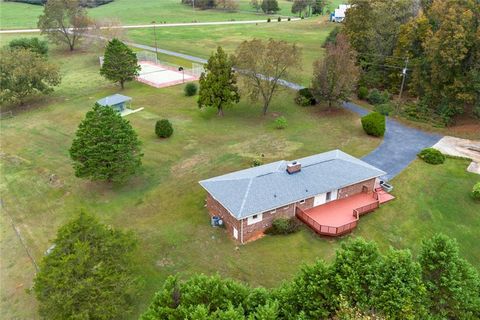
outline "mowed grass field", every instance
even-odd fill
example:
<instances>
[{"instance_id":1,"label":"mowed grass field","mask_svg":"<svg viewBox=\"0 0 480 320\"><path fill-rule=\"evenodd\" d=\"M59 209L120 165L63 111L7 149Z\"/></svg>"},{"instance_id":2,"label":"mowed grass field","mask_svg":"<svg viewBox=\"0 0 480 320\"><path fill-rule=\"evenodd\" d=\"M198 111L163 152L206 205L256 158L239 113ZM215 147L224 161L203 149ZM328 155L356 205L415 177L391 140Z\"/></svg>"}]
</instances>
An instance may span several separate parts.
<instances>
[{"instance_id":1,"label":"mowed grass field","mask_svg":"<svg viewBox=\"0 0 480 320\"><path fill-rule=\"evenodd\" d=\"M222 10L195 10L188 6L181 4L181 0L144 0L140 1L132 0L117 0L99 7L88 9L88 13L90 17L100 20L114 18L123 24L127 25L152 23L152 21L172 23L173 22L192 22L243 20L254 20L265 19L270 16L275 18L279 15L291 16L291 7L292 3L285 0L278 0L281 11L275 15L266 15L261 12L256 12L250 5L250 0L238 0L239 8L236 12L226 12ZM6 2L0 1L0 29L32 28L36 28L38 17L42 12L42 6L11 2ZM334 0L328 8L335 8L342 0Z\"/></svg>"},{"instance_id":2,"label":"mowed grass field","mask_svg":"<svg viewBox=\"0 0 480 320\"><path fill-rule=\"evenodd\" d=\"M2 254L1 277L2 286L0 318L36 318L35 300L26 291L31 285L35 271L13 230L11 217L35 259L40 261L46 249L51 245L58 228L83 210L94 213L103 221L116 227L135 230L140 242L138 266L146 284L138 307L139 313L168 275L178 273L187 276L195 272L216 273L246 281L254 285L274 286L295 273L301 263L314 261L316 257L330 258L335 247L305 230L291 237L268 238L238 249L222 229L211 229L208 215L204 207L205 193L198 184L199 180L247 167L263 153L266 162L282 159L292 159L337 148L360 157L376 147L382 141L365 135L356 116L341 110L329 113L315 108L300 108L293 103L294 93L285 90L274 100L267 116L261 116L261 107L246 100L225 111L225 118L218 118L213 110L198 110L195 98L184 97L182 85L159 90L133 81L122 93L133 98L133 108L144 107L144 111L128 116L129 120L143 142L144 172L122 187L114 187L101 183L93 183L74 177L68 152L74 134L81 120L97 99L120 91L117 87L105 81L98 73L98 54L89 52L70 53L52 50L51 59L61 65L63 80L61 85L51 97L45 98L9 119L1 120L1 189L2 197L1 250ZM171 139L161 140L154 135L155 121L168 117L176 129ZM280 115L286 116L289 126L284 130L274 129L273 120ZM5 43L13 36L2 38Z\"/></svg>"},{"instance_id":3,"label":"mowed grass field","mask_svg":"<svg viewBox=\"0 0 480 320\"><path fill-rule=\"evenodd\" d=\"M82 51L73 54L53 49L50 57L61 65L63 77L61 85L52 96L40 100L28 109L0 122L1 146L0 158L2 206L0 229L1 275L0 319L37 319L35 298L26 291L31 286L35 271L11 224L12 219L35 259L40 261L45 251L52 243L58 227L76 216L80 210L91 212L104 222L119 228L133 230L139 238L138 268L146 283L142 295L137 302L137 314L143 311L153 295L168 275L179 273L183 278L200 271L209 274L218 273L256 285L272 287L293 276L303 263L310 263L319 258L329 260L340 243L350 237L360 236L378 241L383 250L389 246L417 250L423 237L440 231L458 239L463 256L479 268L480 250L477 244L480 225L478 214L480 206L467 195L480 176L465 172L468 161L448 159L444 165L433 166L417 161L392 181L397 199L362 219L357 230L342 239L330 239L319 237L306 228L290 236L268 237L238 248L222 230L211 228L204 204L205 194L197 182L202 179L249 167L254 159L265 153L265 162L281 159L292 159L338 148L361 158L382 142L364 134L357 116L342 110L326 112L317 107L301 108L293 103L294 93L285 90L275 99L267 117L260 116L260 106L243 99L240 104L226 110L224 118L215 117L215 110L198 110L195 99L183 96L183 85L158 90L136 82L128 83L122 94L133 97L133 108L144 107L144 111L127 116L143 143L145 171L120 188L74 178L68 151L78 124L97 99L119 92L119 88L105 81L98 73L98 53ZM154 124L160 118L169 118L176 129L171 139L161 140L154 135ZM286 116L289 126L284 130L274 130L273 121L279 115ZM14 37L2 37L2 45Z\"/></svg>"},{"instance_id":4,"label":"mowed grass field","mask_svg":"<svg viewBox=\"0 0 480 320\"><path fill-rule=\"evenodd\" d=\"M160 28L156 29L158 47L207 59L216 50L217 46L221 46L229 53L233 54L241 42L255 38L266 40L270 39L283 40L302 48L302 56L301 67L290 74L286 79L308 86L312 77L312 66L314 61L323 57L324 51L322 45L329 33L337 24L328 22L324 16L300 21L283 21L279 23L269 23L241 25L213 26L190 27ZM127 38L133 42L154 46L155 40L153 29L133 29L126 33Z\"/></svg>"}]
</instances>

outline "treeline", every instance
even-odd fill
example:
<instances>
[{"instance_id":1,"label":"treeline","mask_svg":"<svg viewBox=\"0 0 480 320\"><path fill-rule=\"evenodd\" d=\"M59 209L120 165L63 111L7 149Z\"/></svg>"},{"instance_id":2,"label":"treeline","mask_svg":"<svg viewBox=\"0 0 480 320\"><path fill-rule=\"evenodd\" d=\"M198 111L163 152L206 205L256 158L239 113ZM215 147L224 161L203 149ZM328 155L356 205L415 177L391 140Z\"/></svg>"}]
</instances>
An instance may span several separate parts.
<instances>
[{"instance_id":1,"label":"treeline","mask_svg":"<svg viewBox=\"0 0 480 320\"><path fill-rule=\"evenodd\" d=\"M391 248L383 255L374 242L368 242L360 238L343 243L332 263L328 264L321 260L312 265L304 266L292 280L275 289L253 288L236 281L215 276L196 275L185 281L181 281L176 277L172 276L168 278L163 287L155 296L149 308L142 316L141 320L175 319L312 319L478 319L480 315L480 282L478 272L465 260L459 257L458 246L455 241L443 235L436 235L430 239L423 241L419 256L415 260L409 250L398 250Z\"/></svg>"},{"instance_id":2,"label":"treeline","mask_svg":"<svg viewBox=\"0 0 480 320\"><path fill-rule=\"evenodd\" d=\"M187 5L191 6L195 8L204 10L209 9L214 9L216 8L225 10L229 11L233 11L238 9L238 4L236 0L181 0L181 3Z\"/></svg>"},{"instance_id":3,"label":"treeline","mask_svg":"<svg viewBox=\"0 0 480 320\"><path fill-rule=\"evenodd\" d=\"M112 2L113 0L80 0L80 5L83 7L87 7L91 8L95 7ZM47 1L48 0L4 0L7 2L18 2L32 4L40 5L44 5Z\"/></svg>"},{"instance_id":4,"label":"treeline","mask_svg":"<svg viewBox=\"0 0 480 320\"><path fill-rule=\"evenodd\" d=\"M350 40L351 45L357 52L357 61L362 70L359 87L385 89L393 93L398 93L401 87L403 69L406 68L406 78L405 89L408 95L417 99L415 108L419 116L438 117L446 124L451 123L454 117L466 111L472 111L480 117L480 6L477 0L393 0L389 1L375 0L368 1L360 0L351 0L352 8L347 10L344 29Z\"/></svg>"}]
</instances>

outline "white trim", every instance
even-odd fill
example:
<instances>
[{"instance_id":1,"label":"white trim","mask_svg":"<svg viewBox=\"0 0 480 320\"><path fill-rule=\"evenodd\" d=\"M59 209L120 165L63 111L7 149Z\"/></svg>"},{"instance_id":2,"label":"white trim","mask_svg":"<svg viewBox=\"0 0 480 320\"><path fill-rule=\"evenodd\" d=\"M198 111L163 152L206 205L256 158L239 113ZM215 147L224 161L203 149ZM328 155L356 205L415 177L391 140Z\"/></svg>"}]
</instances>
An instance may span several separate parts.
<instances>
[{"instance_id":1,"label":"white trim","mask_svg":"<svg viewBox=\"0 0 480 320\"><path fill-rule=\"evenodd\" d=\"M234 239L238 240L238 230L234 227L232 225L233 231L233 235Z\"/></svg>"},{"instance_id":2,"label":"white trim","mask_svg":"<svg viewBox=\"0 0 480 320\"><path fill-rule=\"evenodd\" d=\"M247 225L252 225L256 223L261 222L263 219L263 215L264 214L260 213L247 218Z\"/></svg>"}]
</instances>

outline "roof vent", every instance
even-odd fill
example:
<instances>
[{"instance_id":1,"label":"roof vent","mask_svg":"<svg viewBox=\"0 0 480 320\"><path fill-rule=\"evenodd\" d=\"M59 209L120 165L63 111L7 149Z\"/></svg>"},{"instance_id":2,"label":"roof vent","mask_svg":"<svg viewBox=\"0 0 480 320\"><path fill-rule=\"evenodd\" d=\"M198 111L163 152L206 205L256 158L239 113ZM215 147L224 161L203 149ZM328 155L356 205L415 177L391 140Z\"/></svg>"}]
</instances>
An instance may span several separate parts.
<instances>
[{"instance_id":1,"label":"roof vent","mask_svg":"<svg viewBox=\"0 0 480 320\"><path fill-rule=\"evenodd\" d=\"M287 164L287 171L290 175L291 174L301 171L301 163L297 162L298 161L294 161L291 163Z\"/></svg>"}]
</instances>

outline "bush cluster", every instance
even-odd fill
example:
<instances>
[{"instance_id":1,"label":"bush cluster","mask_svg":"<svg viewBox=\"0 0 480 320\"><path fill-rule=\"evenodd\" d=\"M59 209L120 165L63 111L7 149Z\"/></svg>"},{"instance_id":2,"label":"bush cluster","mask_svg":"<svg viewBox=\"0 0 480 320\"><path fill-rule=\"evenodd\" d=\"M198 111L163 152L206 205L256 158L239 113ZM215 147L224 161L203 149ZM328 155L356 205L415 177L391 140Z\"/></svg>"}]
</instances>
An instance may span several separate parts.
<instances>
[{"instance_id":1,"label":"bush cluster","mask_svg":"<svg viewBox=\"0 0 480 320\"><path fill-rule=\"evenodd\" d=\"M394 110L394 106L390 103L386 102L388 103L384 103L377 105L374 106L375 111L385 116L387 116L391 114Z\"/></svg>"},{"instance_id":2,"label":"bush cluster","mask_svg":"<svg viewBox=\"0 0 480 320\"><path fill-rule=\"evenodd\" d=\"M370 135L377 137L383 136L385 132L385 126L386 128L385 120L385 116L377 112L372 112L361 118L362 127L367 134Z\"/></svg>"},{"instance_id":3,"label":"bush cluster","mask_svg":"<svg viewBox=\"0 0 480 320\"><path fill-rule=\"evenodd\" d=\"M190 97L196 95L198 87L197 86L195 83L187 83L184 89L185 95Z\"/></svg>"},{"instance_id":4,"label":"bush cluster","mask_svg":"<svg viewBox=\"0 0 480 320\"><path fill-rule=\"evenodd\" d=\"M369 93L367 97L368 102L374 105L387 103L388 102L390 98L390 94L386 90L382 92L375 88L369 92Z\"/></svg>"},{"instance_id":5,"label":"bush cluster","mask_svg":"<svg viewBox=\"0 0 480 320\"><path fill-rule=\"evenodd\" d=\"M307 106L312 106L316 104L316 100L312 93L310 88L304 88L299 90L298 89L296 96L294 100L296 104L302 106L306 107Z\"/></svg>"},{"instance_id":6,"label":"bush cluster","mask_svg":"<svg viewBox=\"0 0 480 320\"><path fill-rule=\"evenodd\" d=\"M155 131L156 135L161 138L166 138L170 137L173 133L173 127L171 123L168 119L161 119L163 120L159 120L156 122Z\"/></svg>"},{"instance_id":7,"label":"bush cluster","mask_svg":"<svg viewBox=\"0 0 480 320\"><path fill-rule=\"evenodd\" d=\"M290 218L278 218L273 220L272 225L266 232L267 234L278 235L284 235L293 233L298 231L301 225L299 221L294 217Z\"/></svg>"},{"instance_id":8,"label":"bush cluster","mask_svg":"<svg viewBox=\"0 0 480 320\"><path fill-rule=\"evenodd\" d=\"M275 118L275 128L278 129L285 129L288 125L286 118L282 116Z\"/></svg>"},{"instance_id":9,"label":"bush cluster","mask_svg":"<svg viewBox=\"0 0 480 320\"><path fill-rule=\"evenodd\" d=\"M12 49L26 49L41 55L47 55L48 51L48 46L47 42L38 38L34 37L35 38L22 38L14 39L10 41L8 46Z\"/></svg>"},{"instance_id":10,"label":"bush cluster","mask_svg":"<svg viewBox=\"0 0 480 320\"><path fill-rule=\"evenodd\" d=\"M475 184L472 189L472 197L476 200L480 200L480 182L479 182Z\"/></svg>"},{"instance_id":11,"label":"bush cluster","mask_svg":"<svg viewBox=\"0 0 480 320\"><path fill-rule=\"evenodd\" d=\"M358 98L364 100L368 97L369 93L368 89L369 88L362 86L358 88L357 95Z\"/></svg>"},{"instance_id":12,"label":"bush cluster","mask_svg":"<svg viewBox=\"0 0 480 320\"><path fill-rule=\"evenodd\" d=\"M444 163L445 159L445 157L441 152L436 149L432 148L424 148L417 156L426 162L430 164L434 164L435 165Z\"/></svg>"}]
</instances>

